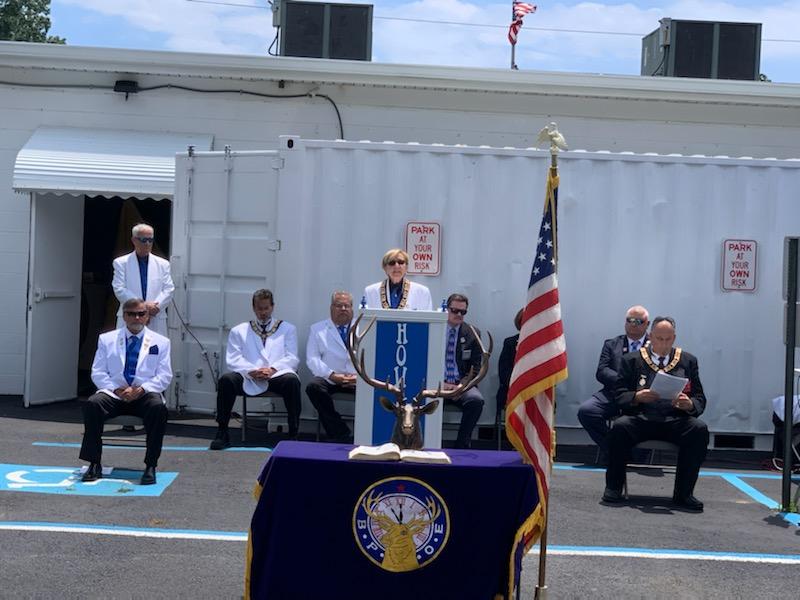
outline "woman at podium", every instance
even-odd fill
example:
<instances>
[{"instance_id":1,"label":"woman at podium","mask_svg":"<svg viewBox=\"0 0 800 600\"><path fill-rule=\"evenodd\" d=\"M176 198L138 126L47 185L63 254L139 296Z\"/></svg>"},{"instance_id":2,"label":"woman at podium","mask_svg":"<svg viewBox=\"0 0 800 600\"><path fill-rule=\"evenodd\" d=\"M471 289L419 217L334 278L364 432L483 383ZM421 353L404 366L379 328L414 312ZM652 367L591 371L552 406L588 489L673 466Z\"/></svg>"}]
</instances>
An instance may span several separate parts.
<instances>
[{"instance_id":1,"label":"woman at podium","mask_svg":"<svg viewBox=\"0 0 800 600\"><path fill-rule=\"evenodd\" d=\"M405 276L408 268L409 256L403 249L389 249L382 258L382 266L387 276L385 280L373 284L366 287L364 293L367 308L399 309L412 310L433 310L431 294L426 286L409 281Z\"/></svg>"}]
</instances>

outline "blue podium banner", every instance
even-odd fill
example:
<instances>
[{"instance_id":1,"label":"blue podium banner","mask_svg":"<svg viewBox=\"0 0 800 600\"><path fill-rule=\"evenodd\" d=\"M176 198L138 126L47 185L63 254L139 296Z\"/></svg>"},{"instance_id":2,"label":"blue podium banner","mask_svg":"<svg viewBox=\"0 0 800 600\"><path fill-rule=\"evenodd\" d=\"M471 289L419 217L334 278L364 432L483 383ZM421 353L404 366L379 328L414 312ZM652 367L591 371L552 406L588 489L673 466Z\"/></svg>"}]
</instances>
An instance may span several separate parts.
<instances>
[{"instance_id":1,"label":"blue podium banner","mask_svg":"<svg viewBox=\"0 0 800 600\"><path fill-rule=\"evenodd\" d=\"M415 323L388 321L377 322L375 353L374 378L384 382L388 379L390 383L398 384L402 379L405 383L405 396L410 399L425 387L428 361L428 343L429 327L428 323ZM378 400L381 394L395 400L385 392L376 390L373 395L374 401L372 431L372 444L382 444L390 440L395 420L394 415L383 408ZM424 416L421 422L422 430L424 435Z\"/></svg>"}]
</instances>

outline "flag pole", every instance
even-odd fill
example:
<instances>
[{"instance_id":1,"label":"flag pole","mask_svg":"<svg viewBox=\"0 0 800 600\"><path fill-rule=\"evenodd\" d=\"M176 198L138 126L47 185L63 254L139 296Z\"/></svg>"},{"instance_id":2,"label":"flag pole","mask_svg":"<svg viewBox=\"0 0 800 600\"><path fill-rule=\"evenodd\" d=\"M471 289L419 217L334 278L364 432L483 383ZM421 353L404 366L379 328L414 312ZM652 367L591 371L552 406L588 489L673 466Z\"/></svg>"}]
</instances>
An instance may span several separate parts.
<instances>
[{"instance_id":1,"label":"flag pole","mask_svg":"<svg viewBox=\"0 0 800 600\"><path fill-rule=\"evenodd\" d=\"M549 524L549 502L545 505L543 518L544 522L542 534L540 538L538 581L534 593L534 600L547 600L546 571L547 543ZM549 142L551 155L550 168L557 171L558 165L558 154L561 149L567 150L566 143L562 135L558 132L556 123L552 122L540 131L537 139L538 143ZM555 431L553 431L553 455L550 459L554 458L555 450ZM551 387L551 392L555 401L555 387ZM552 459L549 467L552 474ZM557 216L554 212L553 216L554 222ZM550 176L548 172L548 182ZM555 411L555 402L553 406Z\"/></svg>"},{"instance_id":2,"label":"flag pole","mask_svg":"<svg viewBox=\"0 0 800 600\"><path fill-rule=\"evenodd\" d=\"M516 43L511 43L511 64L510 66L511 70L517 70L518 68L515 62L515 53ZM512 1L512 25L516 18L513 0Z\"/></svg>"}]
</instances>

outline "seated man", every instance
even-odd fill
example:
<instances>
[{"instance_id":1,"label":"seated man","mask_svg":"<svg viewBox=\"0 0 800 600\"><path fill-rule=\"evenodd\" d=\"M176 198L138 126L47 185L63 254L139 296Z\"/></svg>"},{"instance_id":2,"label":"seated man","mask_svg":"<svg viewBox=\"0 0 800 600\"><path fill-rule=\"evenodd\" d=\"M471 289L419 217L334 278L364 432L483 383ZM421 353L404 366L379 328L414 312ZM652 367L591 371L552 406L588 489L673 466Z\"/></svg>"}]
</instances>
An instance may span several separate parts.
<instances>
[{"instance_id":1,"label":"seated man","mask_svg":"<svg viewBox=\"0 0 800 600\"><path fill-rule=\"evenodd\" d=\"M499 384L496 396L496 406L498 418L506 406L510 381L513 370L514 363L519 337L518 333L504 339L502 350L498 362L498 372ZM523 313L523 309L520 309L514 319L514 324L518 332L520 331Z\"/></svg>"},{"instance_id":2,"label":"seated man","mask_svg":"<svg viewBox=\"0 0 800 600\"><path fill-rule=\"evenodd\" d=\"M626 471L626 464L632 447L639 442L653 439L671 442L679 446L673 497L675 504L690 511L701 512L704 504L692 495L700 468L707 452L709 434L706 424L697 418L705 411L706 401L700 380L697 358L679 348L673 348L676 328L672 317L656 317L653 321L650 333L650 345L623 357L616 386L616 399L623 415L614 422L608 437L609 457L603 501L617 503L623 500L622 492ZM684 389L675 400L662 399L650 387L658 371L689 379Z\"/></svg>"},{"instance_id":3,"label":"seated man","mask_svg":"<svg viewBox=\"0 0 800 600\"><path fill-rule=\"evenodd\" d=\"M608 457L607 439L608 431L607 421L617 415L619 411L615 398L615 389L618 373L623 356L630 352L635 352L647 343L648 311L642 306L632 306L626 313L624 326L626 334L605 340L601 353L596 373L597 379L604 387L582 403L578 411L578 419L583 427L600 449L599 463L606 464Z\"/></svg>"},{"instance_id":4,"label":"seated man","mask_svg":"<svg viewBox=\"0 0 800 600\"><path fill-rule=\"evenodd\" d=\"M445 380L442 385L443 390L452 390L463 380L467 380L481 369L482 354L479 342L464 319L468 309L468 298L461 294L451 294L447 301L448 315L446 333ZM453 399L446 399L444 403L456 406L463 412L456 441L456 448L469 448L471 444L472 432L481 415L484 403L482 395L476 386Z\"/></svg>"},{"instance_id":5,"label":"seated man","mask_svg":"<svg viewBox=\"0 0 800 600\"><path fill-rule=\"evenodd\" d=\"M168 414L162 394L171 382L170 343L169 339L150 330L145 326L149 312L143 299L136 298L125 301L122 306L125 327L100 335L91 373L97 392L81 404L85 429L79 457L90 463L82 479L85 483L102 478L101 456L103 423L108 419L121 415L134 415L143 419L146 432L145 470L141 478L141 485L156 484L156 467L161 452Z\"/></svg>"},{"instance_id":6,"label":"seated man","mask_svg":"<svg viewBox=\"0 0 800 600\"><path fill-rule=\"evenodd\" d=\"M353 318L353 300L350 292L338 291L331 296L330 318L317 322L311 326L306 348L306 364L314 377L306 387L306 393L318 413L320 421L329 438L339 441L349 440L350 430L335 408L332 397L333 393L347 393L355 397L356 376L346 345L347 334Z\"/></svg>"},{"instance_id":7,"label":"seated man","mask_svg":"<svg viewBox=\"0 0 800 600\"><path fill-rule=\"evenodd\" d=\"M300 383L296 371L299 361L298 357L296 328L290 323L272 318L274 307L272 291L260 288L253 294L252 305L256 320L244 322L231 329L228 338L226 353L226 364L230 371L221 376L218 384L217 407L218 429L210 447L213 451L230 447L229 424L232 408L237 396L245 393L249 396L257 396L268 391L275 392L283 398L288 416L289 437L294 438L298 434L301 406Z\"/></svg>"}]
</instances>

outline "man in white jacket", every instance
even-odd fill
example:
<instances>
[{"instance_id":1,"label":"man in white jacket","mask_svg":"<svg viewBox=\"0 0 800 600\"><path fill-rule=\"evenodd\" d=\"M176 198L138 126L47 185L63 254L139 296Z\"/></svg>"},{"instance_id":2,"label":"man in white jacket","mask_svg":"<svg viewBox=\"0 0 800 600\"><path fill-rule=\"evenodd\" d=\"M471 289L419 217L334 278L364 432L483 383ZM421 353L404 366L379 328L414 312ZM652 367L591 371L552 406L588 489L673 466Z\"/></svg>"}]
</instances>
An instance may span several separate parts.
<instances>
[{"instance_id":1,"label":"man in white jacket","mask_svg":"<svg viewBox=\"0 0 800 600\"><path fill-rule=\"evenodd\" d=\"M356 374L346 346L346 339L353 317L353 299L351 293L344 291L336 291L331 295L330 318L317 322L311 326L306 348L306 364L314 377L306 387L306 393L318 413L320 421L329 438L339 441L349 440L350 430L336 409L332 397L334 393L346 393L352 395L354 400L356 384Z\"/></svg>"},{"instance_id":2,"label":"man in white jacket","mask_svg":"<svg viewBox=\"0 0 800 600\"><path fill-rule=\"evenodd\" d=\"M235 398L246 392L248 396L257 396L268 391L282 395L288 415L289 437L297 437L301 407L301 395L300 382L296 372L298 364L297 335L295 326L285 321L274 319L272 315L274 308L273 293L266 289L259 289L253 294L252 303L255 319L240 324L231 329L228 338L226 354L226 363L230 371L221 376L218 384L217 407L218 430L209 448L213 450L220 450L230 446L228 427Z\"/></svg>"},{"instance_id":3,"label":"man in white jacket","mask_svg":"<svg viewBox=\"0 0 800 600\"><path fill-rule=\"evenodd\" d=\"M140 481L144 485L156 483L156 465L161 452L168 413L162 393L171 383L170 340L145 327L148 314L144 300L133 298L123 303L123 316L125 327L100 335L91 374L98 391L82 403L84 434L79 457L91 464L82 479L85 483L102 478L101 456L102 452L102 433L105 420L121 415L134 415L143 419L146 432L145 470Z\"/></svg>"},{"instance_id":4,"label":"man in white jacket","mask_svg":"<svg viewBox=\"0 0 800 600\"><path fill-rule=\"evenodd\" d=\"M112 288L120 304L117 316L117 328L123 327L122 306L125 301L135 298L144 299L149 316L148 328L162 335L167 336L167 325L165 307L170 302L175 288L172 280L168 261L151 253L154 240L154 229L149 225L141 223L133 226L131 240L135 251L117 258L113 262L113 271Z\"/></svg>"}]
</instances>

